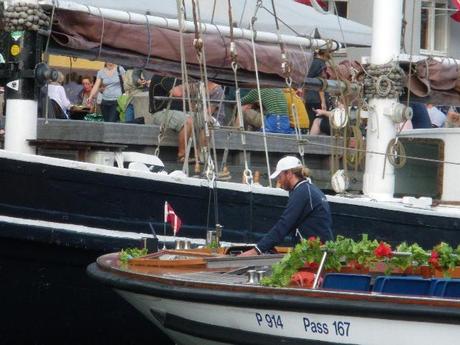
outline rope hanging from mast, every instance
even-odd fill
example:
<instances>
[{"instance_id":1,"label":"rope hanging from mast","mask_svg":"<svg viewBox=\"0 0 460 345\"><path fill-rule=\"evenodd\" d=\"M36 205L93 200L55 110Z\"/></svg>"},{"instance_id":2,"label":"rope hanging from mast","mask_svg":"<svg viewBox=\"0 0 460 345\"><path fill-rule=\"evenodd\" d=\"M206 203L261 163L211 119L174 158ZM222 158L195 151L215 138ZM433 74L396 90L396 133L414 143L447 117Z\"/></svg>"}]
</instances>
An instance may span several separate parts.
<instances>
[{"instance_id":1,"label":"rope hanging from mast","mask_svg":"<svg viewBox=\"0 0 460 345\"><path fill-rule=\"evenodd\" d=\"M258 95L259 103L262 104L261 90L258 70L256 49L255 48L255 40L256 32L254 28L254 24L257 19L256 14L258 10L262 5L262 0L257 0L255 12L250 22L250 30L254 33L251 37L252 50L253 54L254 69L256 78L256 83ZM262 105L260 108L261 121L263 137L264 147L266 159L267 171L269 177L270 174L270 166L268 152L268 147L266 133L264 118L264 113ZM272 182L269 178L269 186L272 187Z\"/></svg>"},{"instance_id":2,"label":"rope hanging from mast","mask_svg":"<svg viewBox=\"0 0 460 345\"><path fill-rule=\"evenodd\" d=\"M183 91L182 98L182 107L184 114L187 108L186 105L186 98L188 101L189 109L192 109L190 89L189 85L187 68L183 35L185 28L184 29L185 13L185 6L183 1L176 0L178 15L180 26L179 36L180 40L181 69L182 91ZM189 167L188 165L190 153L190 145L187 144L185 154L182 170L188 177L189 173ZM197 144L193 120L191 124L192 128L191 132L192 134L192 140L194 148L194 152L196 161L196 164L199 164L198 159ZM184 136L184 142L187 142L187 135L188 131L187 128L188 124L185 120L184 127L185 125ZM198 170L199 166L194 170Z\"/></svg>"},{"instance_id":3,"label":"rope hanging from mast","mask_svg":"<svg viewBox=\"0 0 460 345\"><path fill-rule=\"evenodd\" d=\"M303 165L305 165L305 160L304 156L305 152L302 142L302 136L300 128L300 123L298 115L298 111L296 103L294 101L294 92L292 88L292 79L291 75L292 71L292 67L291 63L288 58L286 53L285 44L282 39L278 18L275 5L274 0L271 0L274 18L280 47L281 55L281 70L286 83L289 94L288 96L290 101L289 103L291 106L291 113L294 119L294 129L297 141L298 148L298 152L301 159Z\"/></svg>"},{"instance_id":4,"label":"rope hanging from mast","mask_svg":"<svg viewBox=\"0 0 460 345\"><path fill-rule=\"evenodd\" d=\"M206 140L208 145L210 138L213 145L214 143L214 136L210 133L209 126L209 118L208 109L211 109L210 105L208 87L208 81L206 63L206 57L204 47L204 42L202 38L202 31L200 13L198 4L196 0L192 0L193 18L195 29L195 38L193 44L195 48L196 54L200 69L200 83L198 96L202 99L201 107L203 118L203 122ZM217 162L217 155L214 144L213 149L214 160ZM205 152L206 155L211 154L207 149ZM204 161L208 161L207 156Z\"/></svg>"},{"instance_id":5,"label":"rope hanging from mast","mask_svg":"<svg viewBox=\"0 0 460 345\"><path fill-rule=\"evenodd\" d=\"M207 69L206 66L206 56L204 46L204 42L202 38L202 30L199 6L196 0L192 0L193 18L195 29L195 39L193 44L196 50L196 54L200 69L200 80L198 88L198 98L201 99L201 109L203 116L206 141L206 145L209 145L209 139L211 139L214 161L209 151L205 150L206 174L210 188L210 194L212 189L214 200L214 218L216 225L219 224L218 213L218 200L216 174L215 168L217 165L217 154L215 146L215 139L212 131L211 133L208 126L209 116L209 110L211 106L209 98ZM208 216L210 210L208 208Z\"/></svg>"},{"instance_id":6,"label":"rope hanging from mast","mask_svg":"<svg viewBox=\"0 0 460 345\"><path fill-rule=\"evenodd\" d=\"M244 131L244 118L242 110L240 90L238 82L238 55L236 45L234 40L233 31L233 17L231 0L228 0L228 13L229 17L230 37L230 46L231 66L234 74L235 86L235 93L236 103L237 117L239 120L240 137L242 146L243 153L244 163L243 179L245 183L251 185L253 182L253 176L252 172L249 168L246 147L247 146L246 139L246 135Z\"/></svg>"}]
</instances>

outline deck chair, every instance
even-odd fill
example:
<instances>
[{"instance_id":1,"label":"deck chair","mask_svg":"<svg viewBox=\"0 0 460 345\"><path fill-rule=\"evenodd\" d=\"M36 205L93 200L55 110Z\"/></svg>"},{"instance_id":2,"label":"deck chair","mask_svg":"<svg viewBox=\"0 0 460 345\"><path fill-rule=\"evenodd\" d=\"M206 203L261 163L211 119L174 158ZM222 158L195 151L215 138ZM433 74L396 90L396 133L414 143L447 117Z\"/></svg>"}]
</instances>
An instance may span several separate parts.
<instances>
[{"instance_id":1,"label":"deck chair","mask_svg":"<svg viewBox=\"0 0 460 345\"><path fill-rule=\"evenodd\" d=\"M66 119L68 118L66 114L59 104L53 99L49 99L49 103L53 112L54 117L57 119Z\"/></svg>"},{"instance_id":2,"label":"deck chair","mask_svg":"<svg viewBox=\"0 0 460 345\"><path fill-rule=\"evenodd\" d=\"M420 277L390 277L377 277L375 281L373 291L376 292L393 294L408 295L430 295L431 279L424 279Z\"/></svg>"},{"instance_id":3,"label":"deck chair","mask_svg":"<svg viewBox=\"0 0 460 345\"><path fill-rule=\"evenodd\" d=\"M370 286L371 276L362 274L348 274L334 273L330 273L325 275L323 285L322 287L325 289L344 290L351 291L362 291L369 292Z\"/></svg>"},{"instance_id":4,"label":"deck chair","mask_svg":"<svg viewBox=\"0 0 460 345\"><path fill-rule=\"evenodd\" d=\"M48 105L48 118L52 119L56 118L57 119L67 119L67 117L64 111L55 100L49 98L45 95L42 95L40 98L38 110L39 117L45 117L46 115L46 107L45 105L47 101Z\"/></svg>"}]
</instances>

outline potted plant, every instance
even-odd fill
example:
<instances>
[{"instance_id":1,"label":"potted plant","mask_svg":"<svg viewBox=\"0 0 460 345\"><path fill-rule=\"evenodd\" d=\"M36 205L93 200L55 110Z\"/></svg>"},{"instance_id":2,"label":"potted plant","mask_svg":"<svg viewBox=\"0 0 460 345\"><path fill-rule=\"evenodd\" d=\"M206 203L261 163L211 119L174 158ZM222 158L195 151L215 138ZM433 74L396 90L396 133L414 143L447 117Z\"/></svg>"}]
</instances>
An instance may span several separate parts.
<instances>
[{"instance_id":1,"label":"potted plant","mask_svg":"<svg viewBox=\"0 0 460 345\"><path fill-rule=\"evenodd\" d=\"M367 234L363 234L361 240L357 242L351 239L345 239L341 240L341 250L344 251L340 253L346 262L346 266L342 267L341 272L368 273L370 268L374 267L378 260L375 254L375 250L379 244L376 240L369 240Z\"/></svg>"},{"instance_id":2,"label":"potted plant","mask_svg":"<svg viewBox=\"0 0 460 345\"><path fill-rule=\"evenodd\" d=\"M427 265L427 261L429 254L421 247L416 243L408 245L405 241L396 247L396 250L390 261L388 263L389 269L392 273L396 273L414 275L431 276L431 268Z\"/></svg>"},{"instance_id":3,"label":"potted plant","mask_svg":"<svg viewBox=\"0 0 460 345\"><path fill-rule=\"evenodd\" d=\"M428 261L435 271L435 277L460 277L460 268L456 267L460 263L459 256L459 247L454 250L448 243L442 242L434 247L431 252L431 255Z\"/></svg>"},{"instance_id":4,"label":"potted plant","mask_svg":"<svg viewBox=\"0 0 460 345\"><path fill-rule=\"evenodd\" d=\"M262 285L279 287L288 286L291 282L292 277L299 271L309 271L309 273L316 273L318 269L325 250L328 250L328 245L331 246L331 251L329 254L324 266L324 270L331 269L337 266L338 261L332 249L333 243L323 244L318 237L311 237L306 240L303 240L293 248L290 252L285 255L281 261L272 267L272 274L270 277L266 277L261 281Z\"/></svg>"}]
</instances>

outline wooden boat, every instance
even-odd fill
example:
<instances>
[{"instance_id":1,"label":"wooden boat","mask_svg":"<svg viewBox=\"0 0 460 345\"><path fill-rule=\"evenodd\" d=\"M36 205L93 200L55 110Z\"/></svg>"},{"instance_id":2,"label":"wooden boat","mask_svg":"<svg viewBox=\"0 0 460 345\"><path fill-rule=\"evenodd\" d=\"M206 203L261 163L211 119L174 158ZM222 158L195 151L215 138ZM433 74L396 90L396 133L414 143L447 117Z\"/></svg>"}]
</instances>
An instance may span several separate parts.
<instances>
[{"instance_id":1,"label":"wooden boat","mask_svg":"<svg viewBox=\"0 0 460 345\"><path fill-rule=\"evenodd\" d=\"M88 267L89 275L115 290L155 325L164 331L177 344L317 344L356 344L375 345L391 343L400 345L407 344L455 343L460 335L460 289L453 295L435 296L427 292L424 296L414 290L400 288L399 292L385 288L378 292L379 280L385 279L388 287L392 278L409 286L414 283L434 284L435 280L408 277L398 278L350 274L328 274L324 276L323 286L315 289L299 287L279 288L267 287L248 281L247 270L267 270L270 264L281 259L279 255L267 255L250 258L221 256L216 254L198 256L191 251L187 253L170 251L121 264L117 253L105 255ZM334 276L335 283L328 280L328 276ZM352 283L364 279L366 284ZM452 280L456 285L460 287L460 280Z\"/></svg>"}]
</instances>

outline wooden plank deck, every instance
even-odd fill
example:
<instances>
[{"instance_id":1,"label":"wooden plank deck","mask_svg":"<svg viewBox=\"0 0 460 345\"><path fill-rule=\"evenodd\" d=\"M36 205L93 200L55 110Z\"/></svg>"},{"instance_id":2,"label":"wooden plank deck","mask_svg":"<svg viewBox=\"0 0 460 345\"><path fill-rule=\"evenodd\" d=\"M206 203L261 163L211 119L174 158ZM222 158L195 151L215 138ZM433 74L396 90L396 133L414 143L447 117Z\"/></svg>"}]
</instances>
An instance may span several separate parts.
<instances>
[{"instance_id":1,"label":"wooden plank deck","mask_svg":"<svg viewBox=\"0 0 460 345\"><path fill-rule=\"evenodd\" d=\"M117 123L110 123L51 119L46 122L42 117L38 121L38 130L37 140L68 141L99 143L103 145L123 145L125 151L135 151L144 153L153 154L158 145L159 126ZM306 163L312 172L315 183L322 189L330 190L330 158L333 151L332 146L341 146L342 142L328 136L308 136L304 135L302 144L305 152ZM221 167L223 157L227 155L226 162L231 174L231 181L241 182L244 168L244 161L240 133L234 130L221 128L215 131L215 141L219 168ZM266 164L264 142L261 132L246 132L246 146L250 168L254 171L260 171L260 183L268 186L268 174ZM298 154L298 143L294 135L267 134L267 143L270 160L270 169L273 170L278 159L288 154ZM176 162L177 150L177 133L167 131L160 147L160 156L169 171L181 169L182 165ZM361 190L362 173L351 173L352 179L351 190ZM42 150L39 154L63 157L63 153L50 150ZM70 149L66 158L79 159ZM199 174L191 164L190 166L190 175Z\"/></svg>"}]
</instances>

